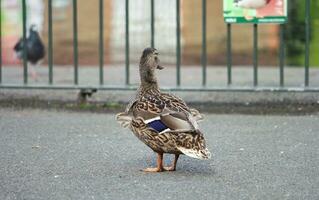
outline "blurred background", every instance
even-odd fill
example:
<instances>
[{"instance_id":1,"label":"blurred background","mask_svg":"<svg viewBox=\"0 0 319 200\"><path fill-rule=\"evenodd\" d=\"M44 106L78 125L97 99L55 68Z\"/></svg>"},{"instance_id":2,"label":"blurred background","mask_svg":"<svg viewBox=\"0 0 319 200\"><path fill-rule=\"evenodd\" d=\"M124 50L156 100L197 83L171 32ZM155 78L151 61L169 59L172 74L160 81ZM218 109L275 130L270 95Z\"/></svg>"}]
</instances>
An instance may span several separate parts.
<instances>
[{"instance_id":1,"label":"blurred background","mask_svg":"<svg viewBox=\"0 0 319 200\"><path fill-rule=\"evenodd\" d=\"M125 0L104 0L104 61L106 65L125 63ZM90 1L78 0L78 25L79 65L98 65L99 13L99 0ZM70 66L73 62L72 0L52 0L53 4L53 64ZM191 0L183 0L181 4L181 31L182 65L200 65L201 53L201 25L201 1ZM176 61L175 51L176 39L176 11L175 7L176 1L168 0L155 1L155 47L160 50L163 62L167 65L175 65ZM285 27L286 51L286 66L304 66L305 18L305 2L296 0L289 0L289 8L288 17L289 21ZM223 19L223 1L207 0L207 57L208 65L226 65L226 26ZM22 9L20 0L2 0L1 18L2 28L2 61L4 65L15 65L19 63L12 50L14 45L22 35ZM142 49L150 45L150 25L150 0L131 0L130 5L130 62L138 62ZM259 30L259 65L272 66L278 65L279 33L279 25L260 25ZM239 65L252 64L253 30L252 25L233 25L232 45L233 51L233 65ZM27 0L27 27L35 23L46 47L48 42L47 0ZM311 67L319 67L319 12L319 1L312 1L311 8L311 20L310 63ZM46 58L43 64L48 63Z\"/></svg>"}]
</instances>

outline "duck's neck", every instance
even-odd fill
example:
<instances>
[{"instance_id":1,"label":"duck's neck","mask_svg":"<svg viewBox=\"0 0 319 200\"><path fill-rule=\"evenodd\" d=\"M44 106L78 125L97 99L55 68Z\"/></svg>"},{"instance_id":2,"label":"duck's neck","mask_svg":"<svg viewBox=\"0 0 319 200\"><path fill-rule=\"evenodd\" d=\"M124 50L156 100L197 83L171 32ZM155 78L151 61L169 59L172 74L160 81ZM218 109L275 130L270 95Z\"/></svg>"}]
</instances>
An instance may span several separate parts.
<instances>
[{"instance_id":1,"label":"duck's neck","mask_svg":"<svg viewBox=\"0 0 319 200\"><path fill-rule=\"evenodd\" d=\"M140 67L140 76L141 86L149 86L158 87L158 84L157 79L155 73L155 71L150 69L150 68L147 70L142 70Z\"/></svg>"},{"instance_id":2,"label":"duck's neck","mask_svg":"<svg viewBox=\"0 0 319 200\"><path fill-rule=\"evenodd\" d=\"M155 77L155 72L150 70L145 71L141 70L140 71L140 82L141 80L140 86L140 90L143 91L154 90L159 90L159 88L156 76Z\"/></svg>"},{"instance_id":3,"label":"duck's neck","mask_svg":"<svg viewBox=\"0 0 319 200\"><path fill-rule=\"evenodd\" d=\"M152 91L159 91L159 87L157 81L153 82L141 81L140 88L139 87L140 92L145 93L143 92Z\"/></svg>"}]
</instances>

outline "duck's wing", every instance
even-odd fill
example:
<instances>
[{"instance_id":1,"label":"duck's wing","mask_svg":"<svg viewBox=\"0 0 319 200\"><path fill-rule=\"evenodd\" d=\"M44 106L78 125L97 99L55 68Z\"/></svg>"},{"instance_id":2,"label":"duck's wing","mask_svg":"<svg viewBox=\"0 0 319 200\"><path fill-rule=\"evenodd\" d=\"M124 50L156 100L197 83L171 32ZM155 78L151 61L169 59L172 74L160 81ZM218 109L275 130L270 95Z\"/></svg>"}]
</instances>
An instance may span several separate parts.
<instances>
[{"instance_id":1,"label":"duck's wing","mask_svg":"<svg viewBox=\"0 0 319 200\"><path fill-rule=\"evenodd\" d=\"M171 130L193 130L198 129L198 125L196 119L193 115L192 111L197 112L189 108L183 100L173 95L165 93L161 93L158 95L150 95L146 94L140 97L138 101L135 102L132 109L135 116L143 117L149 125L153 128L158 129L155 127L161 127L161 130L167 128ZM155 118L157 122L152 122Z\"/></svg>"},{"instance_id":2,"label":"duck's wing","mask_svg":"<svg viewBox=\"0 0 319 200\"><path fill-rule=\"evenodd\" d=\"M127 106L126 105L125 113L130 113L134 105L137 101L139 99L134 98L136 99L131 100Z\"/></svg>"},{"instance_id":3,"label":"duck's wing","mask_svg":"<svg viewBox=\"0 0 319 200\"><path fill-rule=\"evenodd\" d=\"M176 105L176 102L178 106L179 104L183 109L187 109L189 113L193 116L196 121L200 121L204 119L204 115L202 114L196 109L188 107L188 106L185 102L185 101L178 97L172 94L164 93L163 92L163 97L167 98L165 99L170 99L173 103L174 101L173 105Z\"/></svg>"}]
</instances>

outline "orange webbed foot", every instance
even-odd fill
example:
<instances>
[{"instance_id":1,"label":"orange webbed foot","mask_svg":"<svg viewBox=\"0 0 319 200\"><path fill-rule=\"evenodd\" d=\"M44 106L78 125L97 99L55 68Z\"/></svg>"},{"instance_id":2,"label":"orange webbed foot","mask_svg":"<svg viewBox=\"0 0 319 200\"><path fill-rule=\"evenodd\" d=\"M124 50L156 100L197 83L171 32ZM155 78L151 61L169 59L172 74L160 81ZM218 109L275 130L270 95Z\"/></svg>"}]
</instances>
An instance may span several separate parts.
<instances>
[{"instance_id":1,"label":"orange webbed foot","mask_svg":"<svg viewBox=\"0 0 319 200\"><path fill-rule=\"evenodd\" d=\"M164 170L167 171L176 171L176 167L174 166L170 166L168 167L164 167Z\"/></svg>"},{"instance_id":2,"label":"orange webbed foot","mask_svg":"<svg viewBox=\"0 0 319 200\"><path fill-rule=\"evenodd\" d=\"M158 167L154 168L147 168L140 171L147 172L154 172L152 173L157 172L161 172L166 171L162 168L156 168Z\"/></svg>"}]
</instances>

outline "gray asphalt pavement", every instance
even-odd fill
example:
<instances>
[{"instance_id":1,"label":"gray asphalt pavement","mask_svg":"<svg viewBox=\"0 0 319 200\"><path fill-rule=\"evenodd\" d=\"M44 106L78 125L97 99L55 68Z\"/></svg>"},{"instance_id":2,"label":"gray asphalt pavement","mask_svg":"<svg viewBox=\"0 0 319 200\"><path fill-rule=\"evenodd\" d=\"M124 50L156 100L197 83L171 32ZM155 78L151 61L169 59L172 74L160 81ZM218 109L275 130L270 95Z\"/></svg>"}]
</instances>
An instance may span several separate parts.
<instances>
[{"instance_id":1,"label":"gray asphalt pavement","mask_svg":"<svg viewBox=\"0 0 319 200\"><path fill-rule=\"evenodd\" d=\"M296 116L274 115L223 115L207 114L205 121L201 123L202 130L206 133L207 143L213 155L213 160L203 161L182 156L178 164L176 172L169 172L150 174L138 170L155 164L155 154L127 130L121 128L114 120L114 114L83 113L48 110L0 108L0 200L17 199L59 199L162 199L281 199L319 199L319 114ZM170 162L171 156L166 156L166 162Z\"/></svg>"}]
</instances>

